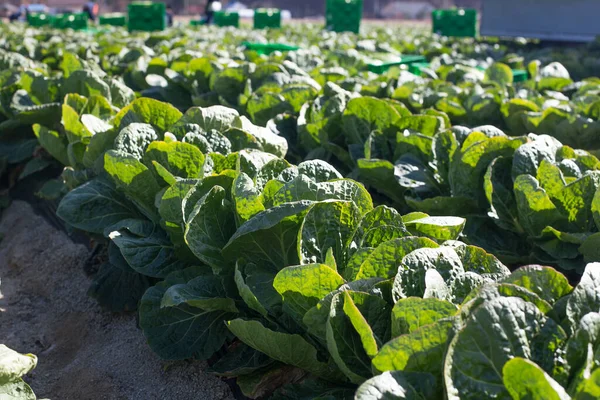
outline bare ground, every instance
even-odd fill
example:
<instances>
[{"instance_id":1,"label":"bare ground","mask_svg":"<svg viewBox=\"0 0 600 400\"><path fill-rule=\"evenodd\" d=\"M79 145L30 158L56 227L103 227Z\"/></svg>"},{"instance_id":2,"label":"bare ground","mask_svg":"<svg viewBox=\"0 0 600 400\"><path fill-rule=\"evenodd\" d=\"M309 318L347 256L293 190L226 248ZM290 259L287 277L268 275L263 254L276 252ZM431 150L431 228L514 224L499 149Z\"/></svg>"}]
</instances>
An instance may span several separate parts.
<instances>
[{"instance_id":1,"label":"bare ground","mask_svg":"<svg viewBox=\"0 0 600 400\"><path fill-rule=\"evenodd\" d=\"M35 213L26 202L16 201L4 212L0 221L0 280L0 342L20 352L37 354L39 359L37 368L25 378L39 397L60 400L87 400L106 399L115 400L192 399L207 400L234 399L226 384L217 378L204 372L206 364L202 362L186 362L166 363L155 356L145 342L142 332L136 328L134 315L118 315L105 312L86 293L90 282L80 267L88 255L87 247L75 243Z\"/></svg>"}]
</instances>

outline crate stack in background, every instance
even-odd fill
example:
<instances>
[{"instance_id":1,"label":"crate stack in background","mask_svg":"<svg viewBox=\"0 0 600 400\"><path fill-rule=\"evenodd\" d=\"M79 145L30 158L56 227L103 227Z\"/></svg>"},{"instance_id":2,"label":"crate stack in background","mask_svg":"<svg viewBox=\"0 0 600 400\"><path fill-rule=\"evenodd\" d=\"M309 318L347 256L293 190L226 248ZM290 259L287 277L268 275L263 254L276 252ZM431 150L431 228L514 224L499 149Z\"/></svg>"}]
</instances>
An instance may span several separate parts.
<instances>
[{"instance_id":1,"label":"crate stack in background","mask_svg":"<svg viewBox=\"0 0 600 400\"><path fill-rule=\"evenodd\" d=\"M86 13L67 13L55 15L52 19L50 24L53 28L60 29L87 30L88 24L89 15Z\"/></svg>"},{"instance_id":2,"label":"crate stack in background","mask_svg":"<svg viewBox=\"0 0 600 400\"><path fill-rule=\"evenodd\" d=\"M119 27L123 27L127 26L127 16L122 13L111 13L107 14L104 14L99 17L99 25L106 25Z\"/></svg>"},{"instance_id":3,"label":"crate stack in background","mask_svg":"<svg viewBox=\"0 0 600 400\"><path fill-rule=\"evenodd\" d=\"M260 8L255 10L254 15L254 29L279 28L281 27L281 10L272 8Z\"/></svg>"},{"instance_id":4,"label":"crate stack in background","mask_svg":"<svg viewBox=\"0 0 600 400\"><path fill-rule=\"evenodd\" d=\"M128 5L127 27L129 31L145 31L149 32L154 31L161 31L165 29L167 25L166 12L166 8L165 3L151 2L133 2Z\"/></svg>"},{"instance_id":5,"label":"crate stack in background","mask_svg":"<svg viewBox=\"0 0 600 400\"><path fill-rule=\"evenodd\" d=\"M477 11L474 9L464 9L440 9L432 11L432 28L433 32L443 36L454 37L473 37L477 36Z\"/></svg>"},{"instance_id":6,"label":"crate stack in background","mask_svg":"<svg viewBox=\"0 0 600 400\"><path fill-rule=\"evenodd\" d=\"M214 13L214 25L221 27L239 27L239 22L240 20L239 13L235 11L218 11Z\"/></svg>"},{"instance_id":7,"label":"crate stack in background","mask_svg":"<svg viewBox=\"0 0 600 400\"><path fill-rule=\"evenodd\" d=\"M30 26L35 27L40 27L47 26L51 25L54 18L56 18L52 15L43 13L32 13L27 15L27 21Z\"/></svg>"},{"instance_id":8,"label":"crate stack in background","mask_svg":"<svg viewBox=\"0 0 600 400\"><path fill-rule=\"evenodd\" d=\"M362 18L363 8L363 0L326 0L326 29L336 32L351 32L358 33L360 28L360 23Z\"/></svg>"}]
</instances>

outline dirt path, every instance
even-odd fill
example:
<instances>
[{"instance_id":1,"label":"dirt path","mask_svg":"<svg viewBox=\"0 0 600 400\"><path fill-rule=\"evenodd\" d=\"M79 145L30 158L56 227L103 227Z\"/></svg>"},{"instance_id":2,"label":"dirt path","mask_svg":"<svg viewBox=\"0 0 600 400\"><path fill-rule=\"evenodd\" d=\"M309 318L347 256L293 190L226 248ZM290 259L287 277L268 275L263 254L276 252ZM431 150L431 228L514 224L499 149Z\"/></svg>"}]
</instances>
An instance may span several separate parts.
<instances>
[{"instance_id":1,"label":"dirt path","mask_svg":"<svg viewBox=\"0 0 600 400\"><path fill-rule=\"evenodd\" d=\"M39 359L38 366L26 379L39 397L57 400L87 400L108 399L112 400L195 399L204 400L233 399L227 385L215 377L204 373L205 363L199 362L166 363L158 359L145 343L142 333L135 327L135 315L115 315L104 311L85 294L90 283L80 267L88 254L86 247L74 243L62 232L57 230L34 212L28 204L19 201L14 203L4 212L0 221L0 280L0 342L18 351L36 353Z\"/></svg>"}]
</instances>

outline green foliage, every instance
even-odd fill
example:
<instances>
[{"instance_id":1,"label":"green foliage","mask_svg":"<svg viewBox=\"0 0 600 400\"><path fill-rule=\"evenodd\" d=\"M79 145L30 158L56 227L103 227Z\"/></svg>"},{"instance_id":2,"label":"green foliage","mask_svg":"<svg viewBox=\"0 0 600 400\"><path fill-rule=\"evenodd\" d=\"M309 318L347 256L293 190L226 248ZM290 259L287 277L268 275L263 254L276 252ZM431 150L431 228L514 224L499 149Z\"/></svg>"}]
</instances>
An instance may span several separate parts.
<instances>
[{"instance_id":1,"label":"green foliage","mask_svg":"<svg viewBox=\"0 0 600 400\"><path fill-rule=\"evenodd\" d=\"M597 398L599 385L600 279L596 261L600 261L600 162L596 157L600 135L600 80L592 78L578 81L585 73L565 57L569 70L542 52L528 55L530 80L516 83L512 69L525 69L523 58L509 52L526 50L514 43L454 41L401 30L371 30L367 36L323 35L317 28L303 26L266 34L241 30L171 30L158 34L128 34L117 29L111 35L1 28L11 33L0 51L0 165L2 172L16 170L23 180L53 165L65 168L60 178L39 192L48 198L60 198L57 216L106 245L108 254L88 293L113 312L139 310L139 324L151 348L163 359L220 358L211 368L216 374L237 379L244 392L255 397L273 394L273 399L363 399ZM368 72L369 61L413 52L421 52L430 62L419 76L398 67L378 75ZM261 40L297 42L303 50L261 56L238 45L251 36ZM32 365L8 372L11 381L0 379L0 391L19 390L34 398L20 376ZM594 68L593 56L585 64Z\"/></svg>"}]
</instances>

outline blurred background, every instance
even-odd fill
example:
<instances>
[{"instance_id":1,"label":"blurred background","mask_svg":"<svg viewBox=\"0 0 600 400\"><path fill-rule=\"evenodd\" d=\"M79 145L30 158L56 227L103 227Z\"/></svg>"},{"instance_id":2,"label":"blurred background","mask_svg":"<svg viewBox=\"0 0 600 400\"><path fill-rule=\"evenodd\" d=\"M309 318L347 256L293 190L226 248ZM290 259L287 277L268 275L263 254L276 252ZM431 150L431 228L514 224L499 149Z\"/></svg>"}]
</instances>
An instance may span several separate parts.
<instances>
[{"instance_id":1,"label":"blurred background","mask_svg":"<svg viewBox=\"0 0 600 400\"><path fill-rule=\"evenodd\" d=\"M391 19L406 19L423 20L430 19L431 11L438 8L460 7L481 9L482 0L364 0L363 18L372 19L386 18ZM325 0L246 0L241 1L233 0L226 0L222 2L226 8L240 11L240 17L244 17L244 10L250 10L260 7L272 7L289 11L292 18L318 19L323 17L325 13ZM204 11L206 0L164 0L171 6L176 15L198 15ZM37 1L29 0L32 2L44 4L57 11L64 10L80 10L84 0L45 0ZM98 0L102 12L125 11L130 0ZM0 12L6 16L26 2L18 0L0 0Z\"/></svg>"}]
</instances>

